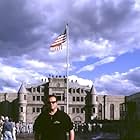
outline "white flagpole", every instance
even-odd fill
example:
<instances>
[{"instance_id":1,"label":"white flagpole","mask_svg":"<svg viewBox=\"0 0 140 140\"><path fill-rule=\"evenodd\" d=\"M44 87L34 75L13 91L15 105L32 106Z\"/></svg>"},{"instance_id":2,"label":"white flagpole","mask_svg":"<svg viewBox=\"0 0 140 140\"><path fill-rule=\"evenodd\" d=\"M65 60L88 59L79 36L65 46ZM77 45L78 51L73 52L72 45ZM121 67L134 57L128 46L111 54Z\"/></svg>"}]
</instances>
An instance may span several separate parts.
<instances>
[{"instance_id":1,"label":"white flagpole","mask_svg":"<svg viewBox=\"0 0 140 140\"><path fill-rule=\"evenodd\" d=\"M66 62L67 64L66 65L67 69L66 67L66 73L67 80L66 84L67 82L66 86L67 90L66 88L66 111L68 115L69 111L69 82L68 78L69 74L69 36L68 23L66 26L66 34L67 40L66 38L67 43L66 54L67 55L66 58L67 59Z\"/></svg>"}]
</instances>

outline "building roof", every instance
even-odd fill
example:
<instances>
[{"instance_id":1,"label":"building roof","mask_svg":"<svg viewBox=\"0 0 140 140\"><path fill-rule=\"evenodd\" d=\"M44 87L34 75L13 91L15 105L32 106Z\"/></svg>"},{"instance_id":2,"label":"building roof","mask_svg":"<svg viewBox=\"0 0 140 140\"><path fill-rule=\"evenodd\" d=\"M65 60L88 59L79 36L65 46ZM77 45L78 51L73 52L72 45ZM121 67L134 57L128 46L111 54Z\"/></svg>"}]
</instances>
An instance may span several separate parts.
<instances>
[{"instance_id":1,"label":"building roof","mask_svg":"<svg viewBox=\"0 0 140 140\"><path fill-rule=\"evenodd\" d=\"M96 91L94 86L92 85L90 93L92 94L96 94Z\"/></svg>"},{"instance_id":2,"label":"building roof","mask_svg":"<svg viewBox=\"0 0 140 140\"><path fill-rule=\"evenodd\" d=\"M24 93L27 93L27 91L25 87L24 83L22 83L19 89L18 93L20 94Z\"/></svg>"},{"instance_id":3,"label":"building roof","mask_svg":"<svg viewBox=\"0 0 140 140\"><path fill-rule=\"evenodd\" d=\"M84 85L80 85L77 81L70 80L72 81L69 81L69 88L82 88L86 90L89 90L91 88L87 85L88 86Z\"/></svg>"}]
</instances>

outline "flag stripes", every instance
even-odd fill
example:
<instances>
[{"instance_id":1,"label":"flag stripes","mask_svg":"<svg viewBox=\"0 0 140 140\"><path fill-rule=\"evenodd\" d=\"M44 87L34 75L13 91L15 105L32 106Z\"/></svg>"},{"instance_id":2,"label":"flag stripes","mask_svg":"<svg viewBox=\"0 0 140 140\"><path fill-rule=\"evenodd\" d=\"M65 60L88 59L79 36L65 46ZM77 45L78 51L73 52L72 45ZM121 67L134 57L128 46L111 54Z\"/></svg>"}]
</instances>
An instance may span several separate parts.
<instances>
[{"instance_id":1,"label":"flag stripes","mask_svg":"<svg viewBox=\"0 0 140 140\"><path fill-rule=\"evenodd\" d=\"M62 45L66 40L66 28L65 31L57 37L53 43L51 44L50 49L50 50L54 51L62 49Z\"/></svg>"}]
</instances>

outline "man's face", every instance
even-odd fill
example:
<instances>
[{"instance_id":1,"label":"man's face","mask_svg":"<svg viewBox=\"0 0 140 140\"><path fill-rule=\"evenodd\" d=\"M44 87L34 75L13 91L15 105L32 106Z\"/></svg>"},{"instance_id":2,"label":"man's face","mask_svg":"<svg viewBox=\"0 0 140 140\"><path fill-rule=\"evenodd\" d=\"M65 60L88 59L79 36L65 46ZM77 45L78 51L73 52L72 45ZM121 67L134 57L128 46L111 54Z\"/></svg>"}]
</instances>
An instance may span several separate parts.
<instances>
[{"instance_id":1,"label":"man's face","mask_svg":"<svg viewBox=\"0 0 140 140\"><path fill-rule=\"evenodd\" d=\"M57 108L57 102L55 97L50 97L48 101L48 104L51 110L53 110Z\"/></svg>"}]
</instances>

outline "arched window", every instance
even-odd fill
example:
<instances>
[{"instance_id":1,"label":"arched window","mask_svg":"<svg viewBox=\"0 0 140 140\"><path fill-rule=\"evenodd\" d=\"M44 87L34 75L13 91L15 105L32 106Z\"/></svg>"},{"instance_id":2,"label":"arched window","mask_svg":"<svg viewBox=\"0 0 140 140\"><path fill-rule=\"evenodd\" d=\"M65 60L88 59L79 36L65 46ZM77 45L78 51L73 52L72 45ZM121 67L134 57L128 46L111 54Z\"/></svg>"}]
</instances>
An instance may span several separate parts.
<instances>
[{"instance_id":1,"label":"arched window","mask_svg":"<svg viewBox=\"0 0 140 140\"><path fill-rule=\"evenodd\" d=\"M114 104L110 104L110 120L114 120Z\"/></svg>"},{"instance_id":2,"label":"arched window","mask_svg":"<svg viewBox=\"0 0 140 140\"><path fill-rule=\"evenodd\" d=\"M102 120L102 106L101 102L98 106L98 119L101 120Z\"/></svg>"}]
</instances>

